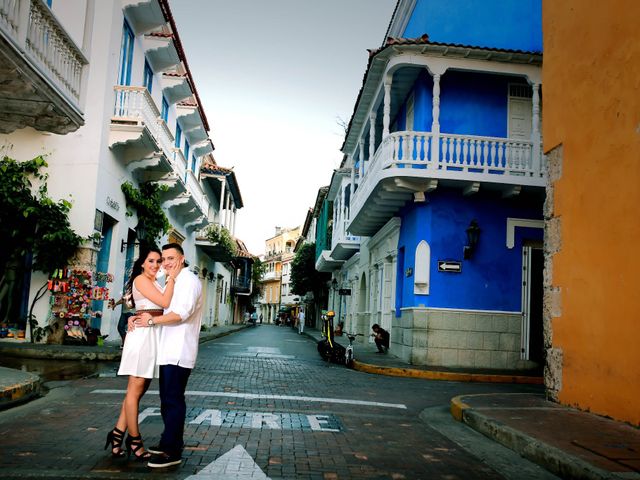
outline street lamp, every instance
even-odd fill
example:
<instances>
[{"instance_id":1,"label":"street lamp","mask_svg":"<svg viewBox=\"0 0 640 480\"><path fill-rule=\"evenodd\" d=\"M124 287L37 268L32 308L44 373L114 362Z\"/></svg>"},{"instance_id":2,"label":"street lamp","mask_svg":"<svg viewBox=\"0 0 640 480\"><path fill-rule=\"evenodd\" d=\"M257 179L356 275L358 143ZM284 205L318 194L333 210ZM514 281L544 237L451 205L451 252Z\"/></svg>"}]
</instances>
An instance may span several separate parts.
<instances>
[{"instance_id":1,"label":"street lamp","mask_svg":"<svg viewBox=\"0 0 640 480\"><path fill-rule=\"evenodd\" d=\"M469 226L466 230L467 240L467 245L465 245L463 251L463 255L464 259L470 259L475 251L478 243L481 230L476 220L475 219L470 222Z\"/></svg>"},{"instance_id":2,"label":"street lamp","mask_svg":"<svg viewBox=\"0 0 640 480\"><path fill-rule=\"evenodd\" d=\"M125 239L121 240L121 246L120 250L122 254L125 250L125 247L129 246L131 243L134 245L143 243L146 237L146 228L143 220L139 220L135 230L136 238L139 242L125 242Z\"/></svg>"},{"instance_id":3,"label":"street lamp","mask_svg":"<svg viewBox=\"0 0 640 480\"><path fill-rule=\"evenodd\" d=\"M333 290L333 294L332 309L334 312L336 310L335 305L338 292L339 285L337 279L333 278L331 282L331 289Z\"/></svg>"}]
</instances>

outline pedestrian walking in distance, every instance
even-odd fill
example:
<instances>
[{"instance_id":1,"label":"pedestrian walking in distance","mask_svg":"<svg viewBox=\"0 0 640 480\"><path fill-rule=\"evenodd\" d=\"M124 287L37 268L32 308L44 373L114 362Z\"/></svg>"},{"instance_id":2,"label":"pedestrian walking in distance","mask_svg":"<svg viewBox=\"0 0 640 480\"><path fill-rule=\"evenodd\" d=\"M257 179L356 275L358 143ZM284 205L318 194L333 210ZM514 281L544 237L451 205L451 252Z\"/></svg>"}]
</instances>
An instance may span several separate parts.
<instances>
[{"instance_id":1,"label":"pedestrian walking in distance","mask_svg":"<svg viewBox=\"0 0 640 480\"><path fill-rule=\"evenodd\" d=\"M184 426L186 418L186 408L185 391L190 374L195 365L198 349L200 331L203 313L203 300L201 283L197 276L188 270L182 247L175 242L162 246L162 265L169 271L176 270L174 293L170 304L161 316L153 317L146 313L136 317L134 323L136 327L149 327L162 326L159 341L157 362L159 366L161 411L164 427L159 444L148 449L153 454L147 465L152 468L163 468L180 464L182 460Z\"/></svg>"}]
</instances>

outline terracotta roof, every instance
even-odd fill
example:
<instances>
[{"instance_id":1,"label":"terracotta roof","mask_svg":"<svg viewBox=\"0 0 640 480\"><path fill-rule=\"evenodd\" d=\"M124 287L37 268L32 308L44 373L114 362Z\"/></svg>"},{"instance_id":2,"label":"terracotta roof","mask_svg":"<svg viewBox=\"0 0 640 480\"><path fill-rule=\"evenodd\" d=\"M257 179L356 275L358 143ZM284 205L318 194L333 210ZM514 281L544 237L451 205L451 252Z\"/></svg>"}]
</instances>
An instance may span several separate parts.
<instances>
[{"instance_id":1,"label":"terracotta roof","mask_svg":"<svg viewBox=\"0 0 640 480\"><path fill-rule=\"evenodd\" d=\"M182 74L173 72L164 72L163 75L169 77L177 77L182 78L186 77L186 74Z\"/></svg>"},{"instance_id":2,"label":"terracotta roof","mask_svg":"<svg viewBox=\"0 0 640 480\"><path fill-rule=\"evenodd\" d=\"M201 118L206 131L209 132L210 130L209 124L203 109L201 106L202 104L194 82L178 32L176 25L169 6L169 0L159 0L160 5L165 19L170 25L173 33L174 43L179 56L183 63L190 83L191 88L196 99Z\"/></svg>"},{"instance_id":3,"label":"terracotta roof","mask_svg":"<svg viewBox=\"0 0 640 480\"><path fill-rule=\"evenodd\" d=\"M329 186L324 186L326 187L321 187L318 191L315 204L313 210L313 217L316 218L319 216L322 205L325 198L328 192L329 188Z\"/></svg>"},{"instance_id":4,"label":"terracotta roof","mask_svg":"<svg viewBox=\"0 0 640 480\"><path fill-rule=\"evenodd\" d=\"M197 108L198 106L198 105L192 102L184 101L182 101L177 104L180 106L194 107Z\"/></svg>"},{"instance_id":5,"label":"terracotta roof","mask_svg":"<svg viewBox=\"0 0 640 480\"><path fill-rule=\"evenodd\" d=\"M233 173L233 170L228 168L223 167L216 164L203 164L201 167L201 173L210 174L220 174L225 175Z\"/></svg>"},{"instance_id":6,"label":"terracotta roof","mask_svg":"<svg viewBox=\"0 0 640 480\"><path fill-rule=\"evenodd\" d=\"M537 55L540 55L540 52L529 51L510 49L505 49L475 45L437 42L430 41L427 33L417 38L408 38L388 37L384 45L378 49L368 50L370 57L374 56L383 50L391 46L398 45L427 45L451 47L467 49L482 50L495 52L514 53Z\"/></svg>"},{"instance_id":7,"label":"terracotta roof","mask_svg":"<svg viewBox=\"0 0 640 480\"><path fill-rule=\"evenodd\" d=\"M243 241L239 239L234 237L237 247L237 252L236 256L241 257L249 258L253 258L254 257L248 250L246 246Z\"/></svg>"},{"instance_id":8,"label":"terracotta roof","mask_svg":"<svg viewBox=\"0 0 640 480\"><path fill-rule=\"evenodd\" d=\"M218 176L223 176L225 177L230 190L234 198L237 208L243 208L243 202L237 180L233 168L226 168L216 164L218 163L207 158L205 160L200 168L200 173L203 178Z\"/></svg>"},{"instance_id":9,"label":"terracotta roof","mask_svg":"<svg viewBox=\"0 0 640 480\"><path fill-rule=\"evenodd\" d=\"M170 33L160 32L151 32L146 34L148 36L160 37L167 38L172 38L174 34Z\"/></svg>"}]
</instances>

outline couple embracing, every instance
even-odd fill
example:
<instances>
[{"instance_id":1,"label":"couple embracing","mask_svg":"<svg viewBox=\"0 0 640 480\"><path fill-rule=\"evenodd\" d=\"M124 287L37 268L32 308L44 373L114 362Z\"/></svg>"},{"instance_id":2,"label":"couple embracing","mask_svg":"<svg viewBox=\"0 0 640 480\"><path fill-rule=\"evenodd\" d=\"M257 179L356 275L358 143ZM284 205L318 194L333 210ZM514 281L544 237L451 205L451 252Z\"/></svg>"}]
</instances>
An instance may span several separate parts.
<instances>
[{"instance_id":1,"label":"couple embracing","mask_svg":"<svg viewBox=\"0 0 640 480\"><path fill-rule=\"evenodd\" d=\"M161 251L154 247L146 246L134 264L130 278L125 289L125 294L131 298L136 312L129 320L129 331L126 336L118 375L129 375L127 390L115 428L107 436L106 448L110 443L113 458L133 454L136 460L147 461L148 467L159 468L180 464L182 460L183 435L186 412L185 393L188 379L196 360L203 309L202 288L197 276L188 270L182 247L175 242L163 246ZM159 378L161 411L164 427L159 444L145 449L138 425L139 401L150 386L152 378ZM155 280L161 266L166 273L164 288Z\"/></svg>"}]
</instances>

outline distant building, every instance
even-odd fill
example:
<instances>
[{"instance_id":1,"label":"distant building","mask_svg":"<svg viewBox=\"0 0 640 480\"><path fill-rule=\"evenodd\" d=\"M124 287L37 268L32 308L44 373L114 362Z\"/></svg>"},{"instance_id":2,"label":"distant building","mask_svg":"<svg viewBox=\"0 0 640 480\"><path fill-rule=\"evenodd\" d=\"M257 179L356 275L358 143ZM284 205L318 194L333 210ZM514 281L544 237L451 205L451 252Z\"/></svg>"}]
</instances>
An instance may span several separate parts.
<instances>
[{"instance_id":1,"label":"distant building","mask_svg":"<svg viewBox=\"0 0 640 480\"><path fill-rule=\"evenodd\" d=\"M275 235L265 241L265 253L263 260L266 270L262 280L262 296L260 302L260 310L265 320L269 323L273 323L278 316L280 309L288 306L292 306L296 303L295 299L300 297L292 294L290 281L291 263L295 255L294 248L300 235L300 226L287 229L276 226Z\"/></svg>"}]
</instances>

